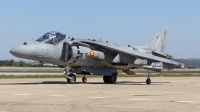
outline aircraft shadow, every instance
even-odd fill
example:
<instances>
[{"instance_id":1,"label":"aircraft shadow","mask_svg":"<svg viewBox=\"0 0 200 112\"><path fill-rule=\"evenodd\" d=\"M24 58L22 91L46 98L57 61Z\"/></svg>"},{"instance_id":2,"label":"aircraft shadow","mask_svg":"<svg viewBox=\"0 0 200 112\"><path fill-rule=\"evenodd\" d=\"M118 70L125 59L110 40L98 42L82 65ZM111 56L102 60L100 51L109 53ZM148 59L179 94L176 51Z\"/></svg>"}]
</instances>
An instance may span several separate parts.
<instances>
[{"instance_id":1,"label":"aircraft shadow","mask_svg":"<svg viewBox=\"0 0 200 112\"><path fill-rule=\"evenodd\" d=\"M56 84L54 85L60 84L64 84L62 85L68 84L67 82L63 81L45 81L41 82L27 82L29 83L24 82L20 83L22 82L12 83L0 83L0 85L49 85ZM110 85L146 85L146 83L144 82L126 81L120 81L122 82L117 82L114 84L107 84ZM88 84L101 85L99 84L108 85L103 82L85 82L87 83L79 82L74 83L77 84ZM171 83L169 82L152 82L151 85L163 85L167 83Z\"/></svg>"},{"instance_id":2,"label":"aircraft shadow","mask_svg":"<svg viewBox=\"0 0 200 112\"><path fill-rule=\"evenodd\" d=\"M38 85L42 84L46 85L51 84L69 84L67 82L61 81L46 81L42 82L27 82L29 83L24 82L12 83L1 83L0 85Z\"/></svg>"},{"instance_id":3,"label":"aircraft shadow","mask_svg":"<svg viewBox=\"0 0 200 112\"><path fill-rule=\"evenodd\" d=\"M89 82L85 83L81 82L77 82L76 84L92 84L99 85L97 84L110 85L147 85L146 82L142 82L128 81L120 81L122 82L117 82L114 84L106 84L103 82ZM164 85L166 83L171 83L169 82L152 82L151 85Z\"/></svg>"}]
</instances>

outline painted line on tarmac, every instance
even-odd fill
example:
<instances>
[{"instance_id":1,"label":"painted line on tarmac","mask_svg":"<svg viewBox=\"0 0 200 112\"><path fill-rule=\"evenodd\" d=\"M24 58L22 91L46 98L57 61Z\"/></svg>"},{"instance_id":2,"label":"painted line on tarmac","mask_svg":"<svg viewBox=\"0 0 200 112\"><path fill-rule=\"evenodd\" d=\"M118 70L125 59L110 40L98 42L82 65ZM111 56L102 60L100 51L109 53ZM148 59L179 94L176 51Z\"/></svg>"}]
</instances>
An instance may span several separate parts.
<instances>
[{"instance_id":1,"label":"painted line on tarmac","mask_svg":"<svg viewBox=\"0 0 200 112\"><path fill-rule=\"evenodd\" d=\"M29 96L34 94L12 94L10 95L22 96Z\"/></svg>"},{"instance_id":2,"label":"painted line on tarmac","mask_svg":"<svg viewBox=\"0 0 200 112\"><path fill-rule=\"evenodd\" d=\"M152 99L130 99L128 100L137 101L150 101Z\"/></svg>"},{"instance_id":3,"label":"painted line on tarmac","mask_svg":"<svg viewBox=\"0 0 200 112\"><path fill-rule=\"evenodd\" d=\"M48 96L55 97L67 97L64 95L50 95Z\"/></svg>"},{"instance_id":4,"label":"painted line on tarmac","mask_svg":"<svg viewBox=\"0 0 200 112\"><path fill-rule=\"evenodd\" d=\"M146 85L146 83L145 83L139 83L137 84Z\"/></svg>"},{"instance_id":5,"label":"painted line on tarmac","mask_svg":"<svg viewBox=\"0 0 200 112\"><path fill-rule=\"evenodd\" d=\"M89 97L87 98L96 99L101 99L105 97Z\"/></svg>"},{"instance_id":6,"label":"painted line on tarmac","mask_svg":"<svg viewBox=\"0 0 200 112\"><path fill-rule=\"evenodd\" d=\"M163 83L152 83L150 84L157 85L161 85ZM136 84L143 85L148 85L145 83L138 83Z\"/></svg>"},{"instance_id":7,"label":"painted line on tarmac","mask_svg":"<svg viewBox=\"0 0 200 112\"><path fill-rule=\"evenodd\" d=\"M194 101L179 101L177 102L184 103L198 103L200 102Z\"/></svg>"},{"instance_id":8,"label":"painted line on tarmac","mask_svg":"<svg viewBox=\"0 0 200 112\"><path fill-rule=\"evenodd\" d=\"M200 86L200 85L193 85L191 86L198 87Z\"/></svg>"},{"instance_id":9,"label":"painted line on tarmac","mask_svg":"<svg viewBox=\"0 0 200 112\"><path fill-rule=\"evenodd\" d=\"M9 111L4 111L0 110L0 112L7 112Z\"/></svg>"}]
</instances>

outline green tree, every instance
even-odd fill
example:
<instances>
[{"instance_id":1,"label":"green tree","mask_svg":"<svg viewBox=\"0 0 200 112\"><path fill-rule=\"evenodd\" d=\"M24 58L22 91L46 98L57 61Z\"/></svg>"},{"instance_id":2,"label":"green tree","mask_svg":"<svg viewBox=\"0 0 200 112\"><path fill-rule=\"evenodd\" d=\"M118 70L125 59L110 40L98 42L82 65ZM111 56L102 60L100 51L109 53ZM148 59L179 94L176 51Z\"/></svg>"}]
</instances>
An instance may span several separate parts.
<instances>
[{"instance_id":1,"label":"green tree","mask_svg":"<svg viewBox=\"0 0 200 112\"><path fill-rule=\"evenodd\" d=\"M24 63L21 59L19 62L19 66L24 67L25 65L25 61Z\"/></svg>"}]
</instances>

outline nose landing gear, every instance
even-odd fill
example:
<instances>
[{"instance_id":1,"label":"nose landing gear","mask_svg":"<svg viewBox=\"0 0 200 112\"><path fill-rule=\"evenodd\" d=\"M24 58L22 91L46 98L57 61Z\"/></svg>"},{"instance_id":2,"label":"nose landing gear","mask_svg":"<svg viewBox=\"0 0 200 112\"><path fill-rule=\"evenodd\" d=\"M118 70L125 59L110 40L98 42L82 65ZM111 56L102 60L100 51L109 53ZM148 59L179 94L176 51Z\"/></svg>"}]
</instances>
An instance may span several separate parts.
<instances>
[{"instance_id":1,"label":"nose landing gear","mask_svg":"<svg viewBox=\"0 0 200 112\"><path fill-rule=\"evenodd\" d=\"M76 81L76 76L73 74L68 74L70 75L66 76L67 82L71 84L75 83Z\"/></svg>"},{"instance_id":2,"label":"nose landing gear","mask_svg":"<svg viewBox=\"0 0 200 112\"><path fill-rule=\"evenodd\" d=\"M72 73L68 74L70 69L70 67L66 67L64 70L64 75L67 80L68 83L71 84L75 83L76 82L76 78L75 74Z\"/></svg>"}]
</instances>

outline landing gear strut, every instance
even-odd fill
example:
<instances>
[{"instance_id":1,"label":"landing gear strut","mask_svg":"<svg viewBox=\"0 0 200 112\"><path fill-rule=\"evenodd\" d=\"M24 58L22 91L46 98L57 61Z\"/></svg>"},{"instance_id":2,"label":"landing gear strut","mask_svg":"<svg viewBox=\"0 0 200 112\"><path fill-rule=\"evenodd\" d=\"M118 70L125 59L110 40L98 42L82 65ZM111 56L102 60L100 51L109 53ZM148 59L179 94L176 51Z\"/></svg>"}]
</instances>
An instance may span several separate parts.
<instances>
[{"instance_id":1,"label":"landing gear strut","mask_svg":"<svg viewBox=\"0 0 200 112\"><path fill-rule=\"evenodd\" d=\"M82 79L82 82L86 83L87 81L87 79L85 75L84 76Z\"/></svg>"},{"instance_id":2,"label":"landing gear strut","mask_svg":"<svg viewBox=\"0 0 200 112\"><path fill-rule=\"evenodd\" d=\"M150 78L151 74L149 70L148 71L148 76L146 82L147 85L151 84L151 79Z\"/></svg>"},{"instance_id":3,"label":"landing gear strut","mask_svg":"<svg viewBox=\"0 0 200 112\"><path fill-rule=\"evenodd\" d=\"M64 75L66 78L68 83L71 84L75 83L76 81L76 76L72 73L69 74L69 72L71 68L68 66L64 69Z\"/></svg>"},{"instance_id":4,"label":"landing gear strut","mask_svg":"<svg viewBox=\"0 0 200 112\"><path fill-rule=\"evenodd\" d=\"M117 76L103 76L104 83L109 83L113 84L116 83L117 79Z\"/></svg>"}]
</instances>

